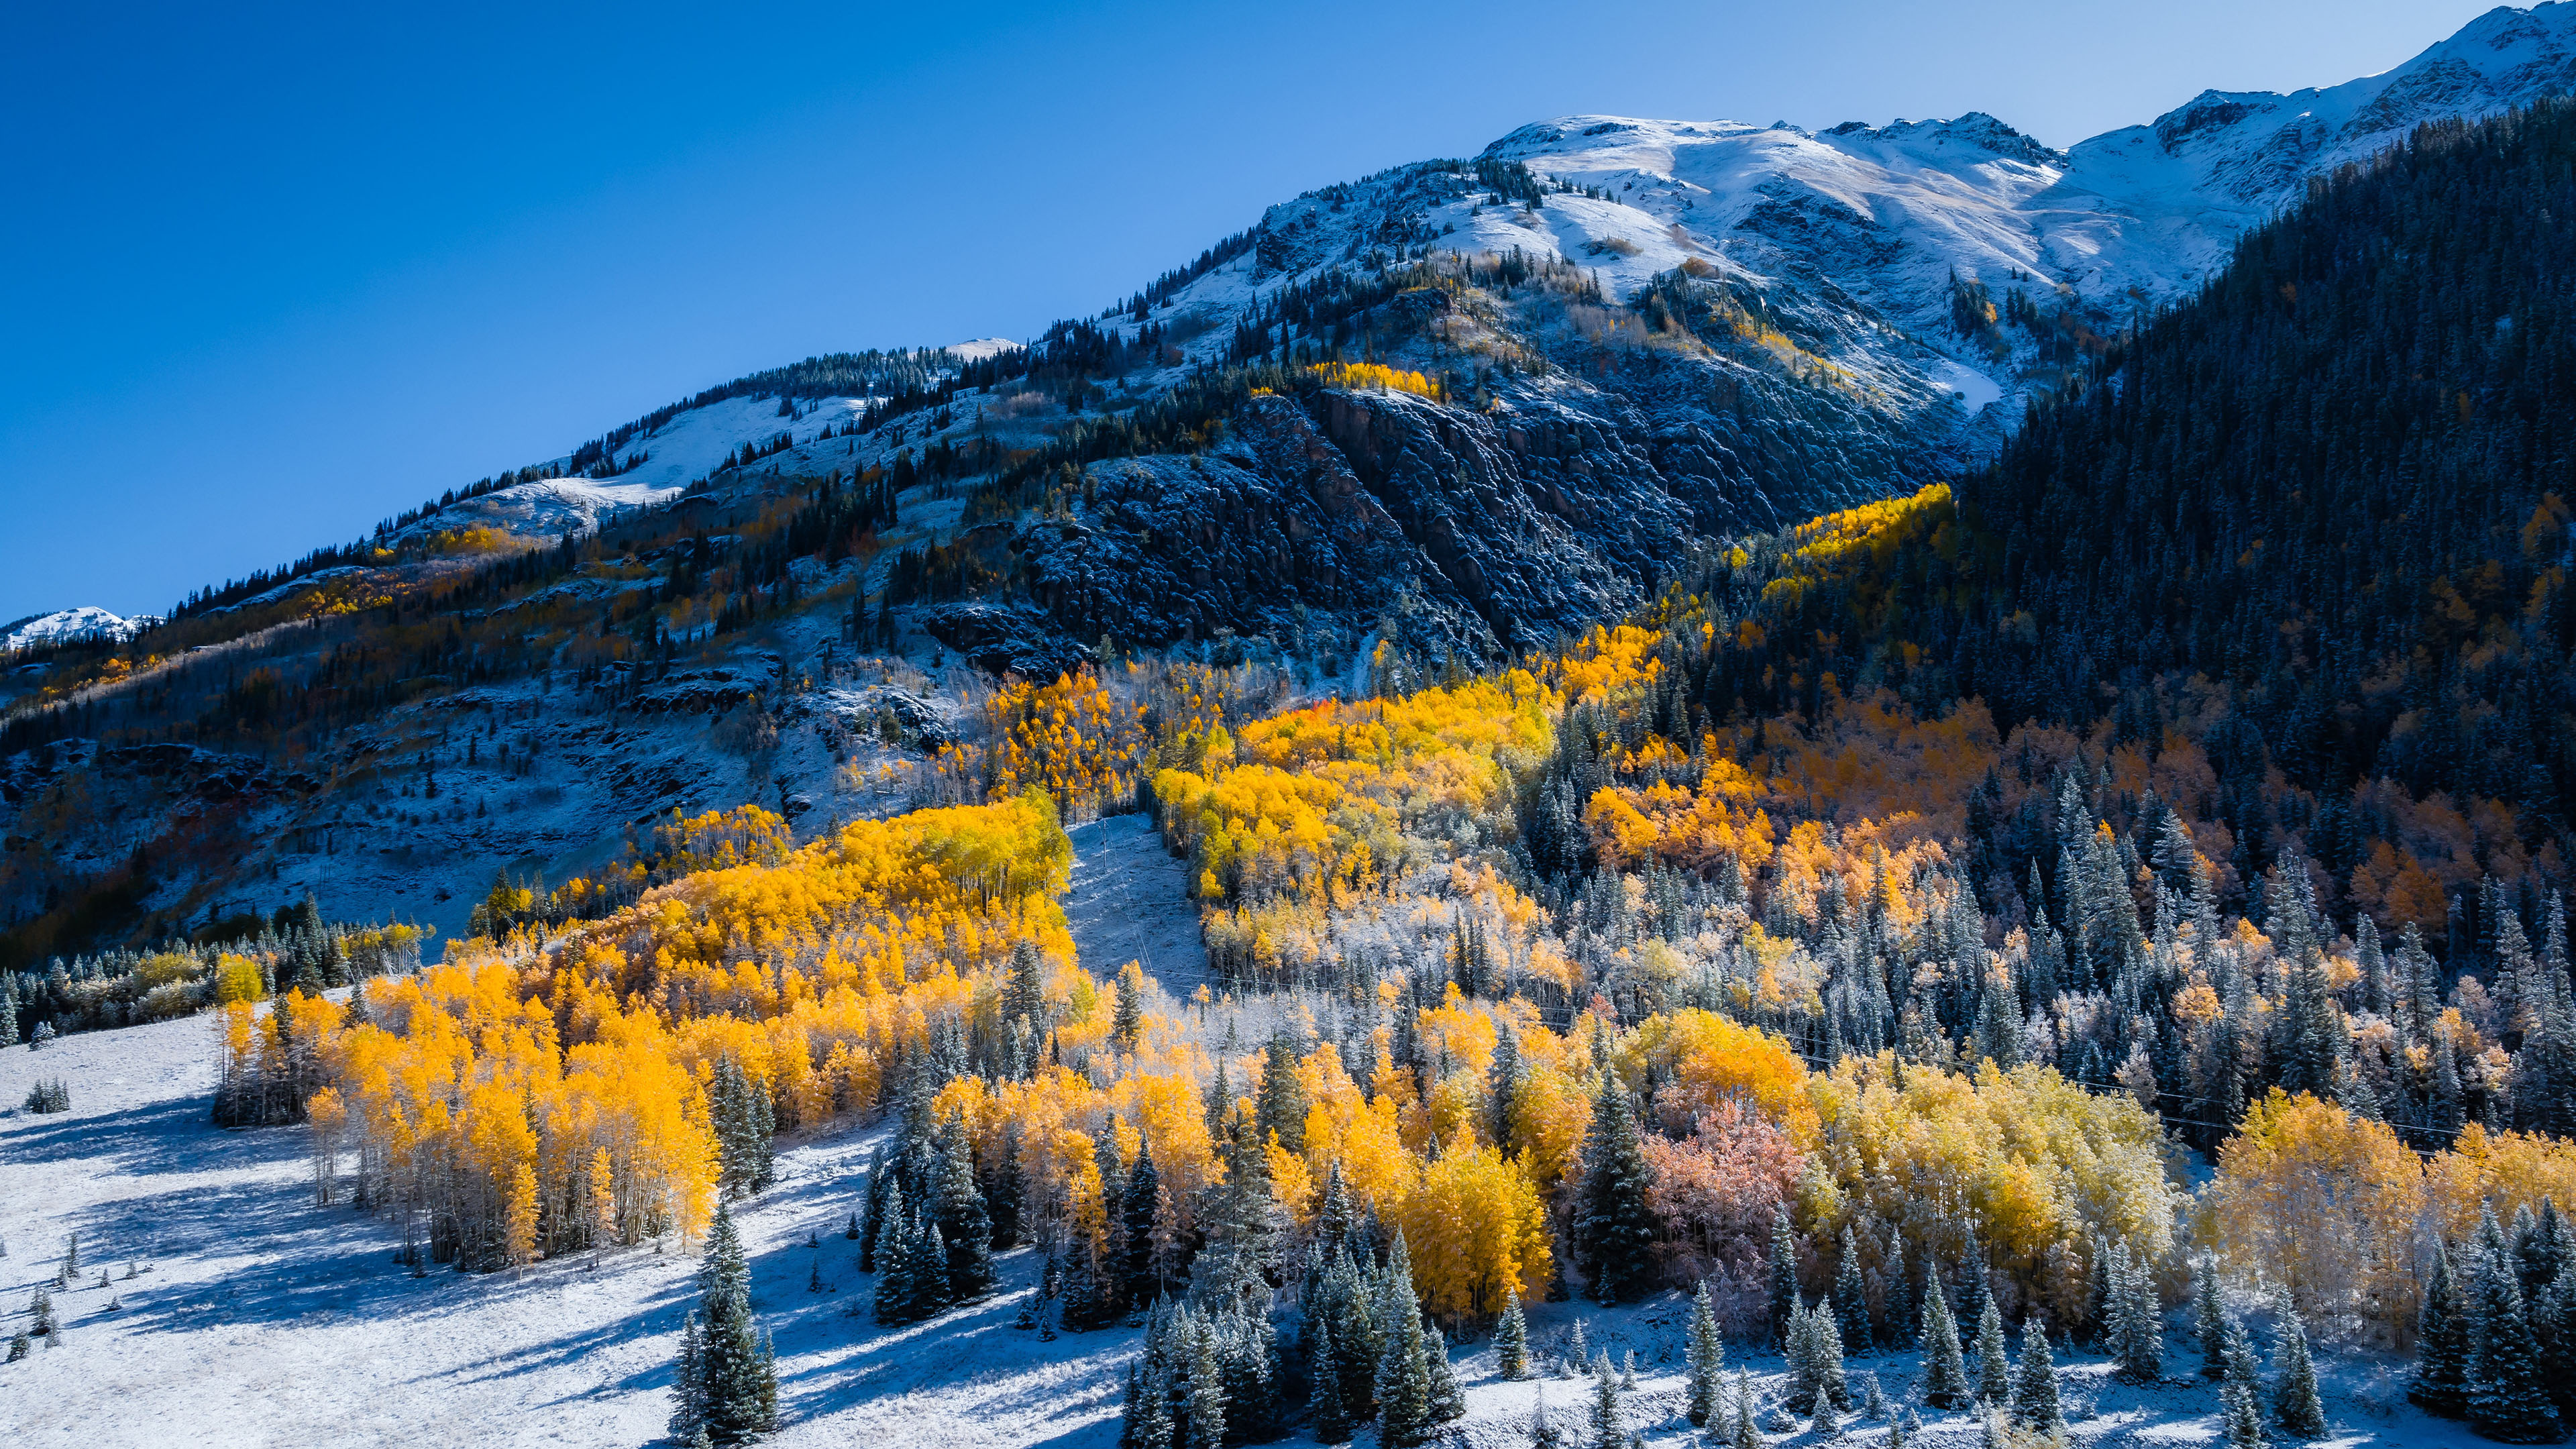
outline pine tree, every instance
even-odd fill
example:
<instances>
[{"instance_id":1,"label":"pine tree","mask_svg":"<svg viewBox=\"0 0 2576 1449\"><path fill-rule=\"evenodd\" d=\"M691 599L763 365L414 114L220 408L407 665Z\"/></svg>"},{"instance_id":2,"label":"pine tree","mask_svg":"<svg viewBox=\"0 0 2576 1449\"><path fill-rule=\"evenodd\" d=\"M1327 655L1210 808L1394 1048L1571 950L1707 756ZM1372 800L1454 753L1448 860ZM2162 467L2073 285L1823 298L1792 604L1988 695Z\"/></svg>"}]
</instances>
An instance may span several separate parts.
<instances>
[{"instance_id":1,"label":"pine tree","mask_svg":"<svg viewBox=\"0 0 2576 1449\"><path fill-rule=\"evenodd\" d=\"M1874 1340L1866 1291L1852 1230L1847 1225L1841 1234L1839 1262L1833 1293L1833 1304L1841 1340L1852 1352L1866 1354Z\"/></svg>"},{"instance_id":2,"label":"pine tree","mask_svg":"<svg viewBox=\"0 0 2576 1449\"><path fill-rule=\"evenodd\" d=\"M705 1432L704 1409L706 1394L703 1366L703 1335L697 1311L692 1309L685 1317L672 1388L676 1406L668 1422L669 1435L675 1440L686 1442L700 1438Z\"/></svg>"},{"instance_id":3,"label":"pine tree","mask_svg":"<svg viewBox=\"0 0 2576 1449\"><path fill-rule=\"evenodd\" d=\"M1705 1427L1718 1412L1724 1366L1724 1349L1706 1282L1702 1279L1696 1291L1686 1339L1686 1356L1688 1385L1686 1415L1692 1426Z\"/></svg>"},{"instance_id":4,"label":"pine tree","mask_svg":"<svg viewBox=\"0 0 2576 1449\"><path fill-rule=\"evenodd\" d=\"M1424 1344L1424 1375L1428 1388L1425 1428L1455 1421L1463 1417L1466 1411L1463 1393L1456 1379L1444 1335L1435 1327L1429 1333Z\"/></svg>"},{"instance_id":5,"label":"pine tree","mask_svg":"<svg viewBox=\"0 0 2576 1449\"><path fill-rule=\"evenodd\" d=\"M1605 1358L1596 1367L1594 1398L1590 1416L1592 1434L1589 1449L1627 1449L1622 1423L1623 1413L1618 1387Z\"/></svg>"},{"instance_id":6,"label":"pine tree","mask_svg":"<svg viewBox=\"0 0 2576 1449\"><path fill-rule=\"evenodd\" d=\"M1298 1075L1294 1046L1285 1035L1274 1035L1266 1047L1263 1073L1256 1099L1254 1130L1256 1143L1267 1143L1274 1135L1281 1146L1291 1154L1302 1154L1308 1102L1306 1091Z\"/></svg>"},{"instance_id":7,"label":"pine tree","mask_svg":"<svg viewBox=\"0 0 2576 1449\"><path fill-rule=\"evenodd\" d=\"M1381 1444L1397 1446L1419 1442L1430 1421L1432 1387L1429 1376L1419 1302L1410 1279L1409 1260L1403 1235L1399 1232L1381 1284L1379 1310L1381 1340L1374 1394L1378 1407Z\"/></svg>"},{"instance_id":8,"label":"pine tree","mask_svg":"<svg viewBox=\"0 0 2576 1449\"><path fill-rule=\"evenodd\" d=\"M2108 1347L2116 1362L2118 1376L2129 1383L2153 1383L2163 1376L2163 1311L2153 1280L2144 1264L2133 1260L2123 1244L2112 1252L2111 1301Z\"/></svg>"},{"instance_id":9,"label":"pine tree","mask_svg":"<svg viewBox=\"0 0 2576 1449\"><path fill-rule=\"evenodd\" d=\"M2196 1339L2202 1355L2201 1376L2220 1380L2225 1375L2227 1326L2220 1290L2215 1255L2202 1255L2194 1264L2194 1318Z\"/></svg>"},{"instance_id":10,"label":"pine tree","mask_svg":"<svg viewBox=\"0 0 2576 1449\"><path fill-rule=\"evenodd\" d=\"M1648 1176L1633 1104L1613 1073L1605 1073L1595 1101L1584 1153L1585 1172L1580 1191L1576 1231L1578 1248L1596 1300L1607 1306L1639 1291L1650 1281L1654 1225L1647 1201Z\"/></svg>"},{"instance_id":11,"label":"pine tree","mask_svg":"<svg viewBox=\"0 0 2576 1449\"><path fill-rule=\"evenodd\" d=\"M1518 1380L1530 1377L1526 1318L1515 1288L1507 1288L1506 1306L1495 1335L1498 1372L1505 1380Z\"/></svg>"},{"instance_id":12,"label":"pine tree","mask_svg":"<svg viewBox=\"0 0 2576 1449\"><path fill-rule=\"evenodd\" d=\"M1829 1391L1820 1388L1813 1396L1810 1427L1813 1437L1820 1441L1830 1440L1840 1436L1840 1425L1833 1399Z\"/></svg>"},{"instance_id":13,"label":"pine tree","mask_svg":"<svg viewBox=\"0 0 2576 1449\"><path fill-rule=\"evenodd\" d=\"M1505 1156L1511 1156L1515 1147L1512 1123L1513 1112L1523 1077L1516 1033L1506 1024L1499 1030L1495 1049L1487 1075L1487 1098L1486 1129L1490 1142Z\"/></svg>"},{"instance_id":14,"label":"pine tree","mask_svg":"<svg viewBox=\"0 0 2576 1449\"><path fill-rule=\"evenodd\" d=\"M15 1363L27 1357L31 1350L31 1340L27 1329L21 1327L12 1334L6 1356L6 1362Z\"/></svg>"},{"instance_id":15,"label":"pine tree","mask_svg":"<svg viewBox=\"0 0 2576 1449\"><path fill-rule=\"evenodd\" d=\"M943 1154L936 1220L945 1250L942 1268L946 1284L946 1300L951 1303L971 1302L990 1293L994 1286L991 1219L977 1181L963 1118L951 1122Z\"/></svg>"},{"instance_id":16,"label":"pine tree","mask_svg":"<svg viewBox=\"0 0 2576 1449\"><path fill-rule=\"evenodd\" d=\"M2473 1306L2466 1301L2447 1246L2436 1245L2433 1269L2419 1318L2417 1367L2409 1390L2409 1399L2435 1416L2459 1418L2468 1413L2470 1371L2475 1339Z\"/></svg>"},{"instance_id":17,"label":"pine tree","mask_svg":"<svg viewBox=\"0 0 2576 1449\"><path fill-rule=\"evenodd\" d=\"M1312 1384L1307 1407L1316 1440L1325 1444L1339 1444L1349 1439L1353 1425L1342 1394L1329 1325L1318 1322L1308 1335L1306 1347L1310 1359Z\"/></svg>"},{"instance_id":18,"label":"pine tree","mask_svg":"<svg viewBox=\"0 0 2576 1449\"><path fill-rule=\"evenodd\" d=\"M1927 1271L1922 1347L1924 1356L1923 1385L1924 1401L1939 1409L1954 1410L1966 1407L1973 1398L1955 1322L1937 1275Z\"/></svg>"},{"instance_id":19,"label":"pine tree","mask_svg":"<svg viewBox=\"0 0 2576 1449\"><path fill-rule=\"evenodd\" d=\"M1125 1050L1134 1051L1140 1042L1145 1022L1140 968L1120 971L1117 981L1117 1000L1113 1016L1112 1036Z\"/></svg>"},{"instance_id":20,"label":"pine tree","mask_svg":"<svg viewBox=\"0 0 2576 1449\"><path fill-rule=\"evenodd\" d=\"M749 1267L731 1215L720 1201L699 1280L703 1326L693 1384L697 1399L693 1417L716 1444L738 1443L774 1428L776 1383L773 1356L752 1315L749 1300Z\"/></svg>"},{"instance_id":21,"label":"pine tree","mask_svg":"<svg viewBox=\"0 0 2576 1449\"><path fill-rule=\"evenodd\" d=\"M1590 1352L1585 1322L1579 1315L1571 1327L1566 1355L1569 1373L1579 1373L1589 1368Z\"/></svg>"},{"instance_id":22,"label":"pine tree","mask_svg":"<svg viewBox=\"0 0 2576 1449\"><path fill-rule=\"evenodd\" d=\"M2264 1449L2267 1442L2256 1392L2252 1386L2229 1380L2222 1387L2222 1412L2229 1449Z\"/></svg>"},{"instance_id":23,"label":"pine tree","mask_svg":"<svg viewBox=\"0 0 2576 1449\"><path fill-rule=\"evenodd\" d=\"M2045 1327L2035 1314L2025 1319L2022 1353L2013 1387L2011 1415L2015 1425L2050 1437L2062 1432L2063 1422L2053 1360Z\"/></svg>"},{"instance_id":24,"label":"pine tree","mask_svg":"<svg viewBox=\"0 0 2576 1449\"><path fill-rule=\"evenodd\" d=\"M889 1183L878 1217L883 1221L876 1242L879 1276L874 1299L874 1316L879 1324L895 1324L912 1321L914 1306L921 1290L912 1277L917 1256L910 1217L904 1205L899 1183Z\"/></svg>"},{"instance_id":25,"label":"pine tree","mask_svg":"<svg viewBox=\"0 0 2576 1449\"><path fill-rule=\"evenodd\" d=\"M1229 1406L1214 1327L1202 1321L1193 1326L1186 1398L1187 1437L1185 1449L1222 1449L1226 1442Z\"/></svg>"},{"instance_id":26,"label":"pine tree","mask_svg":"<svg viewBox=\"0 0 2576 1449\"><path fill-rule=\"evenodd\" d=\"M1160 1179L1147 1147L1140 1142L1137 1158L1129 1174L1122 1200L1124 1226L1119 1273L1126 1302L1139 1305L1150 1303L1160 1289L1155 1250L1162 1199Z\"/></svg>"},{"instance_id":27,"label":"pine tree","mask_svg":"<svg viewBox=\"0 0 2576 1449\"><path fill-rule=\"evenodd\" d=\"M1753 1389L1748 1371L1739 1371L1736 1411L1729 1449L1766 1449L1756 1422Z\"/></svg>"},{"instance_id":28,"label":"pine tree","mask_svg":"<svg viewBox=\"0 0 2576 1449\"><path fill-rule=\"evenodd\" d=\"M1990 1407L2000 1407L2009 1401L2012 1390L2012 1369L2006 1348L2000 1313L1994 1298L1988 1294L1980 1315L1976 1344L1978 1356L1978 1397Z\"/></svg>"},{"instance_id":29,"label":"pine tree","mask_svg":"<svg viewBox=\"0 0 2576 1449\"><path fill-rule=\"evenodd\" d=\"M2273 1399L2275 1420L2287 1436L2302 1441L2318 1439L2326 1432L2324 1413L2303 1324L2285 1296L2279 1310L2274 1353L2276 1376Z\"/></svg>"},{"instance_id":30,"label":"pine tree","mask_svg":"<svg viewBox=\"0 0 2576 1449\"><path fill-rule=\"evenodd\" d=\"M1799 1355L1791 1361L1796 1388L1792 1400L1803 1400L1809 1392L1822 1391L1838 1409L1850 1409L1843 1347L1838 1327L1828 1304L1820 1301L1807 1311Z\"/></svg>"},{"instance_id":31,"label":"pine tree","mask_svg":"<svg viewBox=\"0 0 2576 1449\"><path fill-rule=\"evenodd\" d=\"M1767 1265L1769 1296L1768 1308L1772 1342L1785 1345L1802 1307L1796 1275L1795 1244L1787 1210L1784 1206L1776 1209Z\"/></svg>"},{"instance_id":32,"label":"pine tree","mask_svg":"<svg viewBox=\"0 0 2576 1449\"><path fill-rule=\"evenodd\" d=\"M2510 1254L2499 1251L2483 1253L2478 1276L2478 1325L2469 1375L2468 1416L2473 1427L2484 1436L2511 1443L2554 1443L2564 1435L2554 1404L2540 1380L2538 1355ZM2491 1214L2484 1225L2489 1242L2498 1241Z\"/></svg>"}]
</instances>

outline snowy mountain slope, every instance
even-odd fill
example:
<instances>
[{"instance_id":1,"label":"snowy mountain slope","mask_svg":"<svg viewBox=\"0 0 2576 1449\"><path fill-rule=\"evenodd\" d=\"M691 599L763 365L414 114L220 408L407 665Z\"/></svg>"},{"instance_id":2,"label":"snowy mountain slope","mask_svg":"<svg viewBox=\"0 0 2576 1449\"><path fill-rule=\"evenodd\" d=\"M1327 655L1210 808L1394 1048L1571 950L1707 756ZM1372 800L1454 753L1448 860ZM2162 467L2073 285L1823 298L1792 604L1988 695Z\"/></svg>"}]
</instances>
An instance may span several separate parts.
<instances>
[{"instance_id":1,"label":"snowy mountain slope","mask_svg":"<svg viewBox=\"0 0 2576 1449\"><path fill-rule=\"evenodd\" d=\"M158 621L150 616L122 617L96 606L85 606L24 618L0 626L0 653L75 640L123 640Z\"/></svg>"}]
</instances>

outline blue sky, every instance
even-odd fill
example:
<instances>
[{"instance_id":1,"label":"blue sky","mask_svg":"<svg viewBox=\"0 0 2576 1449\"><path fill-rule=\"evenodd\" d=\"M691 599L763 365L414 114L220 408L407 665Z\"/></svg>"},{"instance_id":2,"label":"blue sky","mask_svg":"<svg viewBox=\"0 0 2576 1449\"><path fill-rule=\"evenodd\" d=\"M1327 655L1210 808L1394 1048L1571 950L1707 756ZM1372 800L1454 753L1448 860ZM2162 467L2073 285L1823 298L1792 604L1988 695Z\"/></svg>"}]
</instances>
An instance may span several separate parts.
<instances>
[{"instance_id":1,"label":"blue sky","mask_svg":"<svg viewBox=\"0 0 2576 1449\"><path fill-rule=\"evenodd\" d=\"M701 386L826 350L1033 334L1054 318L1093 311L1300 190L1424 156L1470 154L1522 122L1576 111L1829 125L1989 111L2055 145L2154 116L2204 89L2292 89L2389 69L2487 7L2441 0L2176 0L2153 6L2050 3L1480 4L773 6L757 14L641 2L624 6L16 6L0 33L0 317L0 620L76 604L154 611L190 589L362 534L379 518L474 478L551 455Z\"/></svg>"}]
</instances>

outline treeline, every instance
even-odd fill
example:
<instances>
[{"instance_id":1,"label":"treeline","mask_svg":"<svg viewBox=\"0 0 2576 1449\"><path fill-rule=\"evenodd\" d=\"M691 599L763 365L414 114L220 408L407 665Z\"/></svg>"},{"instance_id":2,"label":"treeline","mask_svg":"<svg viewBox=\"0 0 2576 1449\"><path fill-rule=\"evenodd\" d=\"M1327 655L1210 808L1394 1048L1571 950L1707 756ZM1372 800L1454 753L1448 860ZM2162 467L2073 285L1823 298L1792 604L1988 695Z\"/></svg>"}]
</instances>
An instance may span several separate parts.
<instances>
[{"instance_id":1,"label":"treeline","mask_svg":"<svg viewBox=\"0 0 2576 1449\"><path fill-rule=\"evenodd\" d=\"M2394 779L2412 794L2497 799L2525 817L2532 851L2563 839L2576 799L2576 706L2567 665L2576 619L2568 588L2571 377L2569 234L2552 220L2576 201L2576 107L2552 102L2485 122L2429 125L2383 158L2316 182L2305 204L2244 238L2233 261L2192 300L2156 316L2104 359L2078 397L2037 409L1995 465L1960 484L1956 510L1844 562L1800 560L1797 543L1706 590L1742 602L1764 637L1728 650L1698 687L1696 704L1718 720L1814 708L1828 676L1851 692L1889 685L1922 708L1975 696L2007 725L2030 719L2085 729L2106 718L2153 748L2177 684L2198 674L2224 685L2228 756L2239 779L2278 769L2298 789L2340 798L2361 780ZM2367 821L2322 832L2318 854L2370 849Z\"/></svg>"},{"instance_id":2,"label":"treeline","mask_svg":"<svg viewBox=\"0 0 2576 1449\"><path fill-rule=\"evenodd\" d=\"M12 1045L42 1028L50 1037L164 1020L235 1001L259 1001L295 988L314 993L384 974L406 974L419 968L426 931L403 923L375 926L325 922L310 895L237 938L201 932L202 940L54 959L42 970L0 970L0 1047ZM217 930L245 924L237 918L218 923Z\"/></svg>"}]
</instances>

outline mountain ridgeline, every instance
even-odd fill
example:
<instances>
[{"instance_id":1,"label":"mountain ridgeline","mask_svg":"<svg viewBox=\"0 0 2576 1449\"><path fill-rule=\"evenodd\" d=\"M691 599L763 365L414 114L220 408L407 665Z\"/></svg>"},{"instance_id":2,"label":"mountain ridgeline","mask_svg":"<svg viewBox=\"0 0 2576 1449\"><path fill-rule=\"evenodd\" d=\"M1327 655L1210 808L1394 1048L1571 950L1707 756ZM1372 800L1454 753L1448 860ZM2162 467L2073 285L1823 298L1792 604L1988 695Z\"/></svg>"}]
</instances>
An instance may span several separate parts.
<instances>
[{"instance_id":1,"label":"mountain ridgeline","mask_svg":"<svg viewBox=\"0 0 2576 1449\"><path fill-rule=\"evenodd\" d=\"M1747 621L1695 674L1698 705L1717 719L1816 710L1822 691L1891 688L1920 709L1974 696L2000 721L2109 728L2111 741L2157 749L2169 729L2208 742L2247 880L2272 864L2261 843L2291 828L2338 878L2349 875L2389 824L2353 792L2365 780L2505 804L2520 816L2523 848L2563 853L2576 792L2576 605L2569 593L2571 483L2576 483L2576 105L2554 102L2482 122L2429 125L2382 159L2317 180L2304 204L2244 238L2232 263L2193 298L2157 315L2099 362L2078 395L2035 409L1997 461L1958 483L1847 521L1779 534L1709 581ZM2268 819L2267 771L2314 799L2315 818Z\"/></svg>"}]
</instances>

